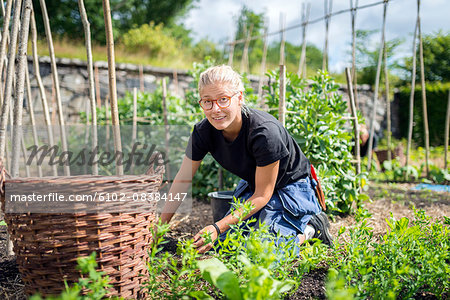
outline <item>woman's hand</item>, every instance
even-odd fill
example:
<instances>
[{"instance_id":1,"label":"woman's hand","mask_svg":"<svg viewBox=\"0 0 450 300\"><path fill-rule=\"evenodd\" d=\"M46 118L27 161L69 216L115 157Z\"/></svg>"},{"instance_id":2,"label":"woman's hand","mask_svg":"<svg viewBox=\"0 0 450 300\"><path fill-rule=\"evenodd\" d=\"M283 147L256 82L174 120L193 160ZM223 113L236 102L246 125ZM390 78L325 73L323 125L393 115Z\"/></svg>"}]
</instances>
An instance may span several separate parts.
<instances>
[{"instance_id":1,"label":"woman's hand","mask_svg":"<svg viewBox=\"0 0 450 300\"><path fill-rule=\"evenodd\" d=\"M218 233L213 225L208 225L198 232L194 237L194 242L193 246L197 248L199 253L204 253L212 248L213 244L211 242L206 244L205 245L206 241L204 237L202 237L206 234L211 236L211 241L215 241L218 237Z\"/></svg>"}]
</instances>

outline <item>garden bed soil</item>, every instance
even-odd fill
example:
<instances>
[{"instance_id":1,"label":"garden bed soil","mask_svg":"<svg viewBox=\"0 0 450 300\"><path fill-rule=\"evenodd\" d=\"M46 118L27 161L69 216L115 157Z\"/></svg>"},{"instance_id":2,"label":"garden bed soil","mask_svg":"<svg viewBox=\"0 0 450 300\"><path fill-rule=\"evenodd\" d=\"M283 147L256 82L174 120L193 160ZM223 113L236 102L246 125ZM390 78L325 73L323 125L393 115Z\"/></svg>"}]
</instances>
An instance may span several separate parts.
<instances>
[{"instance_id":1,"label":"garden bed soil","mask_svg":"<svg viewBox=\"0 0 450 300\"><path fill-rule=\"evenodd\" d=\"M422 192L411 191L412 184L377 184L371 183L368 193L374 201L364 204L372 215L369 219L369 226L374 228L374 237L383 235L387 229L386 219L390 219L390 212L395 219L405 217L412 218L414 214L412 206L425 210L432 219L441 219L445 216L450 216L450 193ZM166 236L168 242L164 245L164 249L175 254L178 240L191 238L206 225L213 223L210 204L206 201L194 200L191 214L176 214L172 222L172 229ZM0 226L0 299L26 299L23 290L23 285L15 261L15 257L6 257L6 226ZM327 274L327 268L321 267L304 275L298 290L284 299L325 299L325 282ZM333 236L337 235L338 230L342 226L350 227L356 225L355 217L351 216L338 216L333 218L330 230ZM413 298L418 299L434 299L433 295L419 293ZM349 238L344 234L340 237L345 241Z\"/></svg>"}]
</instances>

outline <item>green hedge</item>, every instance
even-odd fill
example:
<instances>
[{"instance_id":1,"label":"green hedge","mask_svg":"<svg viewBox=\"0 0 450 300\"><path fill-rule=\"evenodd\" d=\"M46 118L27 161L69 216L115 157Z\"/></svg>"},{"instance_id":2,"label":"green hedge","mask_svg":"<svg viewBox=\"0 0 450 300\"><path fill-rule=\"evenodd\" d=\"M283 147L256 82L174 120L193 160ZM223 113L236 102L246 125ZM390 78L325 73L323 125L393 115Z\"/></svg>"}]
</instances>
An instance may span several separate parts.
<instances>
[{"instance_id":1,"label":"green hedge","mask_svg":"<svg viewBox=\"0 0 450 300\"><path fill-rule=\"evenodd\" d=\"M448 99L448 95L450 88L450 83L428 83L426 86L427 108L429 129L430 144L435 146L444 145L444 131L446 114ZM420 85L415 87L414 108L414 115L413 119L415 123L413 129L413 142L419 145L424 145L424 127L423 120L422 97L422 91ZM408 134L409 114L409 101L411 89L410 87L406 88L401 88L396 95L399 105L399 124L401 136L407 138Z\"/></svg>"}]
</instances>

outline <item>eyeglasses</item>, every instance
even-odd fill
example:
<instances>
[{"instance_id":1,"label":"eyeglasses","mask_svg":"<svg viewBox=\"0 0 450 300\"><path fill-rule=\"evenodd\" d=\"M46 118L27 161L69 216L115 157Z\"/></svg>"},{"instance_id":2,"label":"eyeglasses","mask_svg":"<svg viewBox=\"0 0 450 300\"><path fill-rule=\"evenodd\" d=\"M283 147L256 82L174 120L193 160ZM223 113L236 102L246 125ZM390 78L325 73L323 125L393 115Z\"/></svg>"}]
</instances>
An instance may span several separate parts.
<instances>
[{"instance_id":1,"label":"eyeglasses","mask_svg":"<svg viewBox=\"0 0 450 300\"><path fill-rule=\"evenodd\" d=\"M233 96L229 97L227 96L223 96L218 99L214 100L200 99L199 102L200 106L205 110L211 110L213 107L214 102L216 102L217 106L222 109L225 108L229 107L231 103L231 99L239 93L240 92L236 92Z\"/></svg>"}]
</instances>

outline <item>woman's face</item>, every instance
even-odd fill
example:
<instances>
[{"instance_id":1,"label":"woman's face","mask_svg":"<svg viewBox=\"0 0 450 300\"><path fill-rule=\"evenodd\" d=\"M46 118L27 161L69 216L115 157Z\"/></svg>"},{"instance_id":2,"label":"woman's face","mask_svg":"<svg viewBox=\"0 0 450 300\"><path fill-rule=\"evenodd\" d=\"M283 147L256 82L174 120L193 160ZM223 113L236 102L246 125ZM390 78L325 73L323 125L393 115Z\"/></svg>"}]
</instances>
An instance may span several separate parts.
<instances>
[{"instance_id":1,"label":"woman's face","mask_svg":"<svg viewBox=\"0 0 450 300\"><path fill-rule=\"evenodd\" d=\"M231 98L231 102L229 106L225 108L220 108L216 101L213 101L213 107L209 110L203 110L209 122L218 130L222 130L231 132L235 131L239 131L242 123L241 109L242 93L237 91L229 84L213 84L205 86L203 88L200 92L200 96L202 100L217 100L225 96Z\"/></svg>"}]
</instances>

